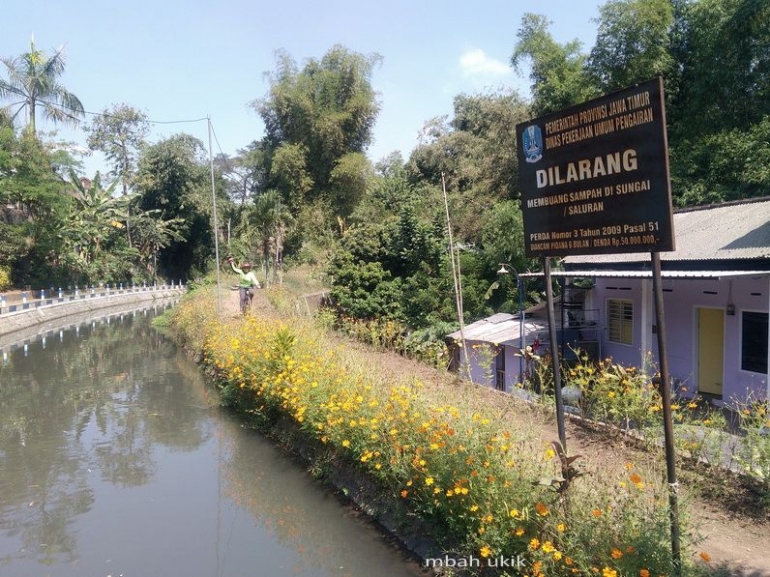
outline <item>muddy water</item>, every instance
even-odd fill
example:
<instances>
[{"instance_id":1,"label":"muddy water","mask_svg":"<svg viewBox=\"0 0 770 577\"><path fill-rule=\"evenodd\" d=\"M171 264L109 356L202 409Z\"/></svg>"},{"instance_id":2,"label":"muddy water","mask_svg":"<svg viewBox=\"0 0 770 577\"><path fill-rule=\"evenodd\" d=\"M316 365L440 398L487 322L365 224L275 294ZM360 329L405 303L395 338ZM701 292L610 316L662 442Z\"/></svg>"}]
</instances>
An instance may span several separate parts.
<instances>
[{"instance_id":1,"label":"muddy water","mask_svg":"<svg viewBox=\"0 0 770 577\"><path fill-rule=\"evenodd\" d=\"M52 332L42 339L3 350L0 368L0 575L7 576L268 576L403 576L420 574L420 569L314 482L298 465L216 406L216 395L204 382L197 367L148 324L157 309L149 309Z\"/></svg>"}]
</instances>

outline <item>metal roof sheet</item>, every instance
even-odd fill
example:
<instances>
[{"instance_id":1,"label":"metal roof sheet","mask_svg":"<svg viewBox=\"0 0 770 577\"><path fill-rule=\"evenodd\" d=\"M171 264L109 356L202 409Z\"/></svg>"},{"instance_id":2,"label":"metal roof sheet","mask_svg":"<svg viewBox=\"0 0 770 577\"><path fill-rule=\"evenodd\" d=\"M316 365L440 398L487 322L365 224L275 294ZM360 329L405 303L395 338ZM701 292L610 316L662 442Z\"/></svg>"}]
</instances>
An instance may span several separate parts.
<instances>
[{"instance_id":1,"label":"metal roof sheet","mask_svg":"<svg viewBox=\"0 0 770 577\"><path fill-rule=\"evenodd\" d=\"M672 261L758 259L770 259L770 197L758 198L675 211L673 217L676 251L660 252L661 261ZM649 262L651 258L649 253L621 253L617 254L568 256L564 260L565 265L586 263L605 264L625 262Z\"/></svg>"},{"instance_id":2,"label":"metal roof sheet","mask_svg":"<svg viewBox=\"0 0 770 577\"><path fill-rule=\"evenodd\" d=\"M665 279L713 279L747 277L765 277L770 276L770 271L717 271L705 270L701 271L677 270L661 270L661 277ZM652 272L647 270L612 270L590 269L580 269L576 270L566 270L552 271L551 276L556 277L617 278L631 278L652 279ZM531 278L544 276L543 272L521 273L520 277Z\"/></svg>"},{"instance_id":3,"label":"metal roof sheet","mask_svg":"<svg viewBox=\"0 0 770 577\"><path fill-rule=\"evenodd\" d=\"M521 342L520 333L520 319L511 315L509 319L497 323L489 322L492 317L479 320L464 327L463 334L466 341L475 341L506 345L519 346ZM531 318L527 316L524 323L525 345L532 344L537 337L543 342L543 333L547 331L547 320L540 318ZM447 337L457 341L461 341L461 332L457 330Z\"/></svg>"}]
</instances>

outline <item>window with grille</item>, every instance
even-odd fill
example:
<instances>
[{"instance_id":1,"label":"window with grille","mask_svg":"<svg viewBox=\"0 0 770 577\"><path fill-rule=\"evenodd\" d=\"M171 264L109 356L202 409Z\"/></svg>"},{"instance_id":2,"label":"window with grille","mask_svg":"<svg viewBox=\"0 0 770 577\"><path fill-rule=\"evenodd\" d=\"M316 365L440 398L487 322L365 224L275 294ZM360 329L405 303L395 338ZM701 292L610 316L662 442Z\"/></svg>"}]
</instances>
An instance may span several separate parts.
<instances>
[{"instance_id":1,"label":"window with grille","mask_svg":"<svg viewBox=\"0 0 770 577\"><path fill-rule=\"evenodd\" d=\"M743 311L741 317L741 369L757 373L766 374L768 369L768 313Z\"/></svg>"},{"instance_id":2,"label":"window with grille","mask_svg":"<svg viewBox=\"0 0 770 577\"><path fill-rule=\"evenodd\" d=\"M631 345L633 342L633 302L629 300L609 299L608 302L607 323L608 327L608 340L615 343Z\"/></svg>"},{"instance_id":3,"label":"window with grille","mask_svg":"<svg viewBox=\"0 0 770 577\"><path fill-rule=\"evenodd\" d=\"M496 370L496 387L498 390L505 391L505 349L501 347L498 352L495 358Z\"/></svg>"}]
</instances>

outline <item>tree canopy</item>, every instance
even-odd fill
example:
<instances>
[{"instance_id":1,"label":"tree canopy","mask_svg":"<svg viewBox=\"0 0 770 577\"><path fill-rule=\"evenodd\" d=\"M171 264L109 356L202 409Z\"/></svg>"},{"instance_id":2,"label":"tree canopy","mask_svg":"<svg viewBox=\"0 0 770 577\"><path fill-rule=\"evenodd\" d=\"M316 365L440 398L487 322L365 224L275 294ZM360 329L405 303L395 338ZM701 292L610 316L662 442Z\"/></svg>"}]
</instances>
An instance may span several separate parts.
<instances>
[{"instance_id":1,"label":"tree canopy","mask_svg":"<svg viewBox=\"0 0 770 577\"><path fill-rule=\"evenodd\" d=\"M11 101L4 109L8 118L13 121L22 113L26 114L27 125L32 134L36 133L36 118L39 108L53 123L68 122L76 125L84 115L83 105L78 98L59 83L59 77L63 74L66 63L63 47L58 48L50 57L36 47L32 37L30 44L30 50L14 58L5 57L0 59L6 70L7 79L0 78L0 98Z\"/></svg>"}]
</instances>

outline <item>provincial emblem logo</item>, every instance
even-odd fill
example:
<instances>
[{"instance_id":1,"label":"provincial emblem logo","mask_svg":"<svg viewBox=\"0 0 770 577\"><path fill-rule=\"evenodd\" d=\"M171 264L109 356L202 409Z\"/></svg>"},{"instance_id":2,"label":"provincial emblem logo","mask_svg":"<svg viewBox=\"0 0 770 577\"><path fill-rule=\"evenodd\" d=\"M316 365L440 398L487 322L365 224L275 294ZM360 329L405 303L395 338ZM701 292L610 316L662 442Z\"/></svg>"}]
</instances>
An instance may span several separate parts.
<instances>
[{"instance_id":1,"label":"provincial emblem logo","mask_svg":"<svg viewBox=\"0 0 770 577\"><path fill-rule=\"evenodd\" d=\"M523 142L523 149L525 156L526 163L535 163L542 159L543 148L542 133L540 127L536 125L532 125L527 127L522 136Z\"/></svg>"}]
</instances>

